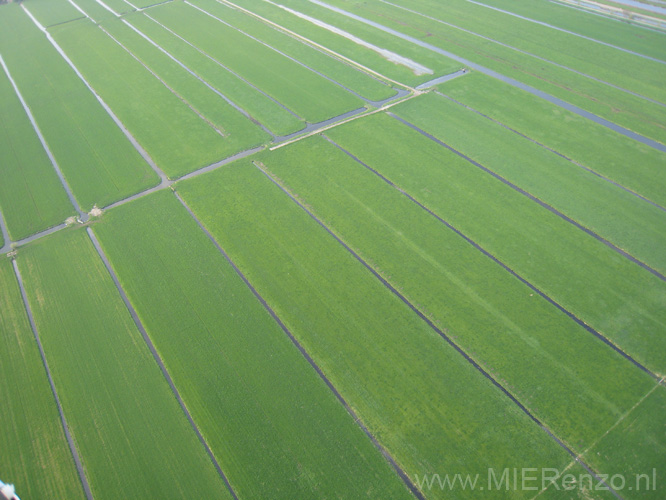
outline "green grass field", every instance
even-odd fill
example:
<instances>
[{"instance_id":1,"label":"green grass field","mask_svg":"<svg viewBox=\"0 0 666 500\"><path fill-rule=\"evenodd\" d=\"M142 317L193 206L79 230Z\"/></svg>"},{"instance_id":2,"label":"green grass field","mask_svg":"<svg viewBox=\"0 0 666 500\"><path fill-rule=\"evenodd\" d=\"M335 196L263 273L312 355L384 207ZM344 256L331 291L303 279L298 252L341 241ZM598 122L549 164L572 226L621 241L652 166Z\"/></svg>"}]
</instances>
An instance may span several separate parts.
<instances>
[{"instance_id":1,"label":"green grass field","mask_svg":"<svg viewBox=\"0 0 666 500\"><path fill-rule=\"evenodd\" d=\"M3 70L0 74L0 111L3 117L8 117L0 122L0 171L2 178L0 185L0 203L9 234L15 241L38 231L62 223L67 217L77 214L71 203L10 82Z\"/></svg>"},{"instance_id":2,"label":"green grass field","mask_svg":"<svg viewBox=\"0 0 666 500\"><path fill-rule=\"evenodd\" d=\"M182 393L183 397L238 494L246 498L296 498L300 496L355 498L367 493L375 498L409 498L408 492L382 457L287 337L171 192L162 192L108 214L95 229L123 284Z\"/></svg>"},{"instance_id":3,"label":"green grass field","mask_svg":"<svg viewBox=\"0 0 666 500\"><path fill-rule=\"evenodd\" d=\"M117 498L118 484L140 497L162 497L229 498L228 492L177 403L128 312L103 264L84 230L74 230L60 233L31 246L17 258L37 327L56 386L95 498Z\"/></svg>"},{"instance_id":4,"label":"green grass field","mask_svg":"<svg viewBox=\"0 0 666 500\"><path fill-rule=\"evenodd\" d=\"M85 498L63 430L54 399L50 389L46 374L28 319L11 262L3 258L0 262L0 338L3 359L0 365L0 393L4 402L0 406L0 419L3 423L0 435L0 469L4 477L10 478L25 498L68 498L81 500Z\"/></svg>"},{"instance_id":5,"label":"green grass field","mask_svg":"<svg viewBox=\"0 0 666 500\"><path fill-rule=\"evenodd\" d=\"M24 2L25 6L43 26L47 27L68 22L77 19L84 17L82 13L75 8L68 0L28 0Z\"/></svg>"}]
</instances>

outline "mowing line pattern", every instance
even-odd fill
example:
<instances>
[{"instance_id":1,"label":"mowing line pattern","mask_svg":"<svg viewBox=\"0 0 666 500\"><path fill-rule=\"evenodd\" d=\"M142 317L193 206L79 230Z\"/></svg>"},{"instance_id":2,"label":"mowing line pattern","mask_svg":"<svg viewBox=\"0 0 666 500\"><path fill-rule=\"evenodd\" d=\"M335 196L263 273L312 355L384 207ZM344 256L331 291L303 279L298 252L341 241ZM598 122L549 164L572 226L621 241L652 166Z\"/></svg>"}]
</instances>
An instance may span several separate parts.
<instances>
[{"instance_id":1,"label":"mowing line pattern","mask_svg":"<svg viewBox=\"0 0 666 500\"><path fill-rule=\"evenodd\" d=\"M459 236L472 246L512 275L544 299L601 341L610 347L641 370L657 380L659 380L659 376L654 373L622 349L601 333L586 323L571 312L495 256L467 235L424 205L403 189L395 184L376 170L345 149L330 138L322 134L324 138L348 156L402 194Z\"/></svg>"},{"instance_id":2,"label":"mowing line pattern","mask_svg":"<svg viewBox=\"0 0 666 500\"><path fill-rule=\"evenodd\" d=\"M98 240L89 226L86 230L99 256L103 262L111 277L136 326L140 332L161 372L168 383L177 401L202 445L203 445L209 457L226 486L235 500L239 500L211 450L193 419L160 356L145 329L139 317L121 285L116 274L111 265Z\"/></svg>"},{"instance_id":3,"label":"mowing line pattern","mask_svg":"<svg viewBox=\"0 0 666 500\"><path fill-rule=\"evenodd\" d=\"M36 134L41 142L42 146L48 157L71 203L81 219L85 221L88 216L81 209L73 194L45 139L41 132L29 107L22 95L17 85L11 75L9 70L0 53L0 63L14 90L24 109L24 110L30 121Z\"/></svg>"},{"instance_id":4,"label":"mowing line pattern","mask_svg":"<svg viewBox=\"0 0 666 500\"><path fill-rule=\"evenodd\" d=\"M60 417L63 429L79 475L87 500L94 500L84 469L75 444L70 432L58 394L50 371L46 357L32 313L29 303L24 285L16 260L14 258L12 262L14 270L20 289L23 302L35 340L37 344L42 361L49 383L51 390L55 400Z\"/></svg>"},{"instance_id":5,"label":"mowing line pattern","mask_svg":"<svg viewBox=\"0 0 666 500\"><path fill-rule=\"evenodd\" d=\"M339 392L296 338L271 307L237 266L217 241L201 222L196 215L177 192L174 192L175 196L218 250L223 256L261 304L283 331L326 385L332 392L341 404L393 468L407 487L418 500L425 500L425 498L401 467L397 464L389 452L379 442L376 438L363 423Z\"/></svg>"},{"instance_id":6,"label":"mowing line pattern","mask_svg":"<svg viewBox=\"0 0 666 500\"><path fill-rule=\"evenodd\" d=\"M384 278L321 220L296 198L292 193L271 176L271 174L256 162L252 163L274 184L281 190L311 218L341 245L360 263L371 273L390 291L398 298L433 330L462 356L469 363L507 397L522 411L578 463L602 484L605 484L616 497L621 500L620 496L581 459L580 455L576 454L571 448L555 435L510 392L498 381L458 345L442 330Z\"/></svg>"},{"instance_id":7,"label":"mowing line pattern","mask_svg":"<svg viewBox=\"0 0 666 500\"><path fill-rule=\"evenodd\" d=\"M634 96L666 108L666 104L632 91L598 78L532 53L504 43L494 39L436 18L408 8L382 0L379 1L405 11L436 22L490 42L494 44L498 45L547 63L579 75L594 81Z\"/></svg>"},{"instance_id":8,"label":"mowing line pattern","mask_svg":"<svg viewBox=\"0 0 666 500\"><path fill-rule=\"evenodd\" d=\"M661 280L666 282L666 277L658 271L607 240L595 232L579 223L545 202L514 184L505 178L462 153L408 121L388 111L388 115L401 122L439 145L444 147L473 165L494 177L517 192L535 202L541 206L584 232L595 239L601 242L616 252L649 272Z\"/></svg>"},{"instance_id":9,"label":"mowing line pattern","mask_svg":"<svg viewBox=\"0 0 666 500\"><path fill-rule=\"evenodd\" d=\"M642 135L574 105L552 95L479 64L416 38L352 13L318 0L310 0L311 2L389 34L456 61L468 67L501 81L526 91L549 102L595 122L660 151L666 152L666 145Z\"/></svg>"},{"instance_id":10,"label":"mowing line pattern","mask_svg":"<svg viewBox=\"0 0 666 500\"><path fill-rule=\"evenodd\" d=\"M450 96L439 91L435 91L435 93L481 116L513 133L518 135L566 160L570 162L592 174L642 200L663 211L666 211L666 208L623 185L605 176L546 145L541 143L534 139L487 115L476 109L457 100Z\"/></svg>"}]
</instances>

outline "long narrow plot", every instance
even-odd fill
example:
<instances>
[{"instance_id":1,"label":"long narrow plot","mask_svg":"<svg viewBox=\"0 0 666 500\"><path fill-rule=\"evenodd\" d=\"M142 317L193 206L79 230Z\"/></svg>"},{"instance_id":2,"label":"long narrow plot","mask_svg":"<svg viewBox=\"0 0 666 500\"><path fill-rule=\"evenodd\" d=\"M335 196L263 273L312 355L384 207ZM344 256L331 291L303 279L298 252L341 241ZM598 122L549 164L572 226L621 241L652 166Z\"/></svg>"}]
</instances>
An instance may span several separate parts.
<instances>
[{"instance_id":1,"label":"long narrow plot","mask_svg":"<svg viewBox=\"0 0 666 500\"><path fill-rule=\"evenodd\" d=\"M179 192L257 290L271 306L368 428L410 476L453 470L474 473L502 464L565 467L572 458L548 434L462 356L447 344L399 298L389 290L255 167L246 159L227 168L178 185ZM429 498L443 498L451 492L426 491ZM474 492L459 492L464 497L473 498ZM517 498L530 496L525 492L516 492Z\"/></svg>"},{"instance_id":2,"label":"long narrow plot","mask_svg":"<svg viewBox=\"0 0 666 500\"><path fill-rule=\"evenodd\" d=\"M38 28L21 8L12 5L4 8L0 21L0 48L18 86L31 109L49 147L82 209L87 212L96 204L102 206L157 184L158 180L154 173L106 112L94 96ZM23 43L17 44L16 39L21 39Z\"/></svg>"},{"instance_id":3,"label":"long narrow plot","mask_svg":"<svg viewBox=\"0 0 666 500\"><path fill-rule=\"evenodd\" d=\"M655 372L663 374L666 369L665 348L666 315L663 308L666 286L664 282L565 221L479 169L471 168L468 162L389 116L374 116L327 132L329 136L353 155L404 190L443 219L450 223L576 316L609 338L615 344Z\"/></svg>"},{"instance_id":4,"label":"long narrow plot","mask_svg":"<svg viewBox=\"0 0 666 500\"><path fill-rule=\"evenodd\" d=\"M201 431L240 498L299 498L304 496L358 498L410 498L409 493L398 477L314 371L220 253L170 192L163 192L109 212L95 230L123 285L144 323Z\"/></svg>"},{"instance_id":5,"label":"long narrow plot","mask_svg":"<svg viewBox=\"0 0 666 500\"><path fill-rule=\"evenodd\" d=\"M18 240L36 232L58 224L76 213L38 137L15 92L5 71L0 68L0 114L3 118L0 122L0 171L2 179L0 183L0 204L9 234L13 240Z\"/></svg>"},{"instance_id":6,"label":"long narrow plot","mask_svg":"<svg viewBox=\"0 0 666 500\"><path fill-rule=\"evenodd\" d=\"M362 106L363 101L349 92L255 40L192 6L187 4L174 2L151 10L150 15L261 89L310 123L316 123L339 115ZM235 47L234 51L226 50L229 46Z\"/></svg>"},{"instance_id":7,"label":"long narrow plot","mask_svg":"<svg viewBox=\"0 0 666 500\"><path fill-rule=\"evenodd\" d=\"M161 169L171 178L178 177L231 155L262 143L268 137L263 131L231 107L226 104L225 126L226 136L221 136L216 129L204 120L162 82L100 28L87 21L78 21L53 28L50 32L95 90L107 103Z\"/></svg>"},{"instance_id":8,"label":"long narrow plot","mask_svg":"<svg viewBox=\"0 0 666 500\"><path fill-rule=\"evenodd\" d=\"M0 366L0 393L2 397L0 408L0 419L2 426L0 433L0 468L3 480L15 484L18 492L25 498L46 498L53 497L83 500L85 495L70 452L37 346L34 339L11 262L7 259L1 259L0 264L0 349L3 357Z\"/></svg>"},{"instance_id":9,"label":"long narrow plot","mask_svg":"<svg viewBox=\"0 0 666 500\"><path fill-rule=\"evenodd\" d=\"M108 273L85 232L80 229L57 233L21 251L17 259L39 334L69 427L79 452L95 499L116 498L118 485L122 485L138 497L159 497L230 498L228 491L180 408L136 328Z\"/></svg>"}]
</instances>

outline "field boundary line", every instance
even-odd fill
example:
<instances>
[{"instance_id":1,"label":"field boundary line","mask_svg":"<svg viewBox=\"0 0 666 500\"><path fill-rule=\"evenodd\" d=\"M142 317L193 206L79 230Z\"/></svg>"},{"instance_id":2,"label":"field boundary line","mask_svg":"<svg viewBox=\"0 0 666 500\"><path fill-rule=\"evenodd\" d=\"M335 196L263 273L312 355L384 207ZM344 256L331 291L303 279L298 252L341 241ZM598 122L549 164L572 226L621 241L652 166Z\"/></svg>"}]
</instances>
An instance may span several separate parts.
<instances>
[{"instance_id":1,"label":"field boundary line","mask_svg":"<svg viewBox=\"0 0 666 500\"><path fill-rule=\"evenodd\" d=\"M24 109L40 142L50 161L53 168L58 176L59 180L75 210L78 214L81 220L87 220L88 215L83 212L63 174L38 125L27 103L24 99L5 62L0 53L0 65L3 69Z\"/></svg>"},{"instance_id":2,"label":"field boundary line","mask_svg":"<svg viewBox=\"0 0 666 500\"><path fill-rule=\"evenodd\" d=\"M470 0L465 0L471 3L515 17L552 29L594 42L617 50L662 64L666 64L666 61L643 54L618 46L577 33L551 24L514 13L510 11L491 6L478 1Z\"/></svg>"},{"instance_id":3,"label":"field boundary line","mask_svg":"<svg viewBox=\"0 0 666 500\"><path fill-rule=\"evenodd\" d=\"M666 152L666 144L662 143L624 127L548 93L465 58L459 56L451 52L371 20L362 17L326 3L320 0L307 0L316 4L389 34L456 61L470 68L541 98L556 105L613 130L655 149Z\"/></svg>"},{"instance_id":4,"label":"field boundary line","mask_svg":"<svg viewBox=\"0 0 666 500\"><path fill-rule=\"evenodd\" d=\"M260 171L336 241L391 292L469 363L482 375L516 405L521 411L547 434L565 451L601 483L605 484L616 497L621 500L617 493L586 464L564 441L559 438L507 389L464 350L459 346L425 314L408 299L366 261L339 236L311 211L265 169L256 162L252 162Z\"/></svg>"},{"instance_id":5,"label":"field boundary line","mask_svg":"<svg viewBox=\"0 0 666 500\"><path fill-rule=\"evenodd\" d=\"M570 72L577 74L583 77L626 93L660 106L666 107L665 103L619 86L583 72L530 52L475 32L422 13L384 0L380 0L381 2L441 24L493 43L494 44L547 63Z\"/></svg>"},{"instance_id":6,"label":"field boundary line","mask_svg":"<svg viewBox=\"0 0 666 500\"><path fill-rule=\"evenodd\" d=\"M191 415L172 379L160 355L154 345L143 325L137 313L125 292L117 276L100 243L91 228L85 228L91 241L114 283L116 288L142 337L169 386L178 403L200 442L203 446L211 461L234 499L238 500L237 496L209 446Z\"/></svg>"},{"instance_id":7,"label":"field boundary line","mask_svg":"<svg viewBox=\"0 0 666 500\"><path fill-rule=\"evenodd\" d=\"M550 212L564 220L598 241L604 244L627 259L655 276L662 281L666 282L666 277L660 272L598 234L539 198L533 195L492 170L476 161L408 121L390 112L389 111L388 115L443 147L495 178L515 191L533 201Z\"/></svg>"},{"instance_id":8,"label":"field boundary line","mask_svg":"<svg viewBox=\"0 0 666 500\"><path fill-rule=\"evenodd\" d=\"M9 235L7 226L1 209L0 212L0 233L3 239L3 245L0 249L0 254L6 253L11 251L12 241Z\"/></svg>"},{"instance_id":9,"label":"field boundary line","mask_svg":"<svg viewBox=\"0 0 666 500\"><path fill-rule=\"evenodd\" d=\"M235 4L228 0L216 0L218 3L229 6L261 21L276 30L284 33L304 44L320 50L331 57L339 60L379 80L384 80L410 91L414 89L405 84L392 79L364 65L312 40L274 22L262 16Z\"/></svg>"},{"instance_id":10,"label":"field boundary line","mask_svg":"<svg viewBox=\"0 0 666 500\"><path fill-rule=\"evenodd\" d=\"M638 368L659 381L659 376L646 367L597 330L556 301L493 254L452 224L441 217L402 188L394 183L389 179L328 137L324 135L325 139L355 161L370 171L386 183L395 189L452 231L485 256L500 266L506 271L571 319L580 326L633 364Z\"/></svg>"},{"instance_id":11,"label":"field boundary line","mask_svg":"<svg viewBox=\"0 0 666 500\"><path fill-rule=\"evenodd\" d=\"M548 146L497 120L470 106L459 101L448 95L436 90L435 94L439 95L459 105L516 134L568 161L588 172L606 181L661 210L666 212L666 208L625 186L598 172L591 168L586 166L571 158Z\"/></svg>"},{"instance_id":12,"label":"field boundary line","mask_svg":"<svg viewBox=\"0 0 666 500\"><path fill-rule=\"evenodd\" d=\"M53 46L97 100L103 108L129 141L146 162L158 176L161 183L165 183L169 180L166 175L156 164L152 158L131 133L108 105L86 79L73 62L55 40L48 31L44 30L46 37ZM94 20L71 0L67 0L73 5L95 24ZM35 19L22 2L21 6L39 27L36 19Z\"/></svg>"},{"instance_id":13,"label":"field boundary line","mask_svg":"<svg viewBox=\"0 0 666 500\"><path fill-rule=\"evenodd\" d=\"M399 476L406 486L418 500L426 500L422 494L388 451L379 442L354 411L302 345L295 337L290 330L230 257L179 194L174 192L175 196L217 249L227 261L260 303L287 336L292 343L306 360L352 418Z\"/></svg>"},{"instance_id":14,"label":"field boundary line","mask_svg":"<svg viewBox=\"0 0 666 500\"><path fill-rule=\"evenodd\" d=\"M23 302L29 321L40 355L58 411L64 433L82 485L87 500L93 500L94 498L74 440L70 432L67 422L47 360L45 352L43 348L29 302L21 274L16 259L12 259L12 263L17 281L19 286Z\"/></svg>"}]
</instances>

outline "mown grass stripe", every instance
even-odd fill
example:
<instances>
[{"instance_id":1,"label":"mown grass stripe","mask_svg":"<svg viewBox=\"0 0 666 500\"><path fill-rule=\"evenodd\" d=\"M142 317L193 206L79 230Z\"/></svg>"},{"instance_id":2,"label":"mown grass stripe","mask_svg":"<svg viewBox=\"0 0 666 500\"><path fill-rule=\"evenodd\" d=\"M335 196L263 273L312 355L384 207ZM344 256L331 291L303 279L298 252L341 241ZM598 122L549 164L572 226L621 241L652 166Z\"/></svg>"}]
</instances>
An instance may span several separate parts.
<instances>
[{"instance_id":1,"label":"mown grass stripe","mask_svg":"<svg viewBox=\"0 0 666 500\"><path fill-rule=\"evenodd\" d=\"M87 499L93 500L93 496L74 441L70 433L66 418L56 389L46 357L33 316L24 285L16 260L14 258L12 262L14 270L19 286L22 298L33 334L46 372L50 387L56 403L65 435L79 476Z\"/></svg>"},{"instance_id":2,"label":"mown grass stripe","mask_svg":"<svg viewBox=\"0 0 666 500\"><path fill-rule=\"evenodd\" d=\"M193 419L182 398L152 341L148 335L137 313L126 294L120 282L97 238L89 226L86 230L92 242L94 247L109 273L116 287L132 318L171 389L180 406L220 476L222 478L234 499L238 500L237 496L211 450Z\"/></svg>"},{"instance_id":3,"label":"mown grass stripe","mask_svg":"<svg viewBox=\"0 0 666 500\"><path fill-rule=\"evenodd\" d=\"M401 122L439 145L444 147L465 160L497 179L517 192L528 198L579 229L604 244L632 262L638 265L661 280L666 282L666 277L658 271L607 240L595 232L574 220L547 203L519 187L495 172L484 166L425 131L410 122L388 111L388 115Z\"/></svg>"},{"instance_id":4,"label":"mown grass stripe","mask_svg":"<svg viewBox=\"0 0 666 500\"><path fill-rule=\"evenodd\" d=\"M375 447L379 450L411 492L420 500L425 500L425 498L401 467L397 463L388 451L383 447L360 419L317 364L280 318L247 278L217 241L201 222L196 215L177 192L174 192L175 196L218 250L223 256L261 304L283 331L335 396L341 404L372 442Z\"/></svg>"},{"instance_id":5,"label":"mown grass stripe","mask_svg":"<svg viewBox=\"0 0 666 500\"><path fill-rule=\"evenodd\" d=\"M609 339L585 322L515 271L467 235L424 205L400 187L395 184L376 170L328 137L322 134L324 138L337 148L381 179L428 213L471 245L504 269L548 302L573 320L587 331L606 344L640 369L648 374L659 381L659 376L654 373L615 344Z\"/></svg>"},{"instance_id":6,"label":"mown grass stripe","mask_svg":"<svg viewBox=\"0 0 666 500\"><path fill-rule=\"evenodd\" d=\"M472 107L459 101L452 97L439 91L435 91L435 93L467 109L517 135L524 138L537 145L572 163L588 172L646 202L663 211L666 211L666 208L623 185L584 165L577 161L554 149L495 119Z\"/></svg>"},{"instance_id":7,"label":"mown grass stripe","mask_svg":"<svg viewBox=\"0 0 666 500\"><path fill-rule=\"evenodd\" d=\"M508 390L458 345L442 330L384 278L369 264L322 221L304 205L287 189L276 180L263 168L254 161L254 166L262 173L332 237L390 291L430 327L434 331L452 347L469 363L507 397L526 415L577 462L582 466L601 483L605 484L616 497L621 500L620 496L594 471L565 443L551 432L543 423Z\"/></svg>"}]
</instances>

